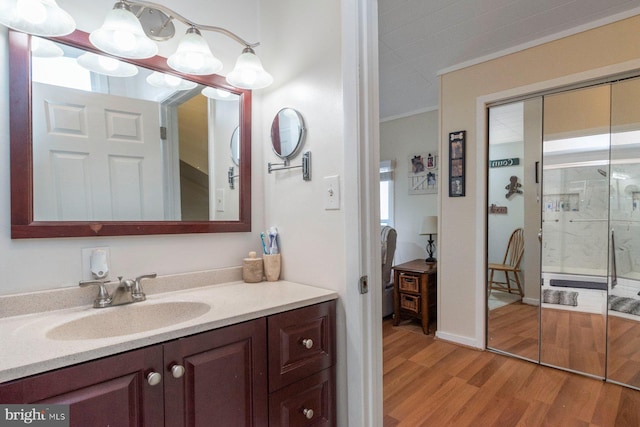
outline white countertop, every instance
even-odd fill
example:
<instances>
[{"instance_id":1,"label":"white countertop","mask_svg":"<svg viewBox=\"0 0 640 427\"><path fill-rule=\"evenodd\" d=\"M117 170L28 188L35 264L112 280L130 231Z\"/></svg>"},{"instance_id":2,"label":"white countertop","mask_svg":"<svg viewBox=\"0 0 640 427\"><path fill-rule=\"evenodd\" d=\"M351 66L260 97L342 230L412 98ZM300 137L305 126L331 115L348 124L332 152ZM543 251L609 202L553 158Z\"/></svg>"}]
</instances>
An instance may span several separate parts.
<instances>
[{"instance_id":1,"label":"white countertop","mask_svg":"<svg viewBox=\"0 0 640 427\"><path fill-rule=\"evenodd\" d=\"M0 383L98 358L245 321L338 298L338 294L330 290L285 281L252 283L234 282L201 287L185 290L147 295L147 301L134 304L155 304L172 301L190 301L207 303L211 308L207 313L190 320L145 332L99 339L59 340L47 338L47 332L59 325L87 316L103 313L107 310L117 310L128 306L99 309L87 306L0 318Z\"/></svg>"}]
</instances>

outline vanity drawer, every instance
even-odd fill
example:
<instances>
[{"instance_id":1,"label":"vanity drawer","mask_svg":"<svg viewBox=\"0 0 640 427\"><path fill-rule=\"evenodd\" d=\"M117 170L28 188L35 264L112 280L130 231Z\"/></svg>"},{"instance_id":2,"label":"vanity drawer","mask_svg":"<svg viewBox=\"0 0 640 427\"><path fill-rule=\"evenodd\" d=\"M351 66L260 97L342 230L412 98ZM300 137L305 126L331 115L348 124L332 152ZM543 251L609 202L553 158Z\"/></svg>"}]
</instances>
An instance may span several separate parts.
<instances>
[{"instance_id":1,"label":"vanity drawer","mask_svg":"<svg viewBox=\"0 0 640 427\"><path fill-rule=\"evenodd\" d=\"M335 310L336 304L335 300L274 315L268 318L269 387L270 392L274 391L317 372L335 365Z\"/></svg>"},{"instance_id":2,"label":"vanity drawer","mask_svg":"<svg viewBox=\"0 0 640 427\"><path fill-rule=\"evenodd\" d=\"M406 273L400 273L399 280L399 287L400 291L406 292L410 292L419 293L420 291L420 278L419 276Z\"/></svg>"},{"instance_id":3,"label":"vanity drawer","mask_svg":"<svg viewBox=\"0 0 640 427\"><path fill-rule=\"evenodd\" d=\"M269 427L306 426L336 426L335 403L335 367L332 367L283 388L271 394L269 398Z\"/></svg>"},{"instance_id":4,"label":"vanity drawer","mask_svg":"<svg viewBox=\"0 0 640 427\"><path fill-rule=\"evenodd\" d=\"M419 314L420 312L420 296L416 296L407 294L400 294L400 308L406 310Z\"/></svg>"}]
</instances>

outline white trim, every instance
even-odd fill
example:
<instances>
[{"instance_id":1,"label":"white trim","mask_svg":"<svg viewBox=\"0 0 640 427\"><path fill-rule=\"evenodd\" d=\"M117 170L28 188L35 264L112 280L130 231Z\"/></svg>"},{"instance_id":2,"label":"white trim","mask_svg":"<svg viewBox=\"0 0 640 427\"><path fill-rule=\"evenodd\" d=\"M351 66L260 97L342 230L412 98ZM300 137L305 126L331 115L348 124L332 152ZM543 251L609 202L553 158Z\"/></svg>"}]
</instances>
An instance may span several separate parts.
<instances>
[{"instance_id":1,"label":"white trim","mask_svg":"<svg viewBox=\"0 0 640 427\"><path fill-rule=\"evenodd\" d=\"M476 321L475 334L476 338L475 347L482 349L486 349L486 291L485 287L487 270L486 271L487 259L486 247L487 235L487 191L485 179L476 179L476 212L483 212L483 215L476 215L475 221L476 235L476 254L480 254L476 258L476 282L481 286L476 286L476 290L475 294L476 300L481 302L476 312ZM477 177L481 176L485 177L488 166L488 162L486 157L487 147L486 141L487 129L486 130L487 122L486 104L478 98L476 109L476 165L482 165L483 171L482 175L477 174ZM480 129L484 130L480 134Z\"/></svg>"},{"instance_id":2,"label":"white trim","mask_svg":"<svg viewBox=\"0 0 640 427\"><path fill-rule=\"evenodd\" d=\"M390 121L404 118L424 113L435 111L439 109L438 105L434 106L426 107L396 115L384 117L384 118L380 117L380 123L382 123Z\"/></svg>"},{"instance_id":3,"label":"white trim","mask_svg":"<svg viewBox=\"0 0 640 427\"><path fill-rule=\"evenodd\" d=\"M346 335L345 347L347 362L346 382L347 386L347 401L342 403L346 409L347 425L354 427L382 426L383 413L382 344L382 294L374 284L381 282L380 258L379 191L379 120L377 10L377 3L366 0L348 0L342 2L342 39L344 126L344 143L345 231L345 267L346 296L344 300ZM362 296L358 288L358 278L365 274L369 276L370 291Z\"/></svg>"},{"instance_id":4,"label":"white trim","mask_svg":"<svg viewBox=\"0 0 640 427\"><path fill-rule=\"evenodd\" d=\"M622 12L584 24L550 35L528 42L477 58L473 59L448 67L437 72L438 76L462 69L531 48L596 28L635 16L640 14L640 6L626 11Z\"/></svg>"},{"instance_id":5,"label":"white trim","mask_svg":"<svg viewBox=\"0 0 640 427\"><path fill-rule=\"evenodd\" d=\"M446 341L458 344L468 347L479 348L475 339L471 338L440 331L436 331L436 338Z\"/></svg>"},{"instance_id":6,"label":"white trim","mask_svg":"<svg viewBox=\"0 0 640 427\"><path fill-rule=\"evenodd\" d=\"M485 178L489 164L483 159L487 148L486 136L487 132L487 122L485 118L487 105L517 97L533 96L537 93L556 89L560 90L564 87L629 72L640 69L640 58L591 70L519 87L481 96L476 99L476 160L478 167L477 176ZM485 348L486 319L485 314L486 310L485 297L485 252L484 248L486 237L486 228L484 224L487 216L485 179L478 179L476 184L477 198L476 207L478 214L476 218L476 225L477 229L475 246L478 254L483 254L477 258L475 275L476 279L476 342L481 343L481 348Z\"/></svg>"}]
</instances>

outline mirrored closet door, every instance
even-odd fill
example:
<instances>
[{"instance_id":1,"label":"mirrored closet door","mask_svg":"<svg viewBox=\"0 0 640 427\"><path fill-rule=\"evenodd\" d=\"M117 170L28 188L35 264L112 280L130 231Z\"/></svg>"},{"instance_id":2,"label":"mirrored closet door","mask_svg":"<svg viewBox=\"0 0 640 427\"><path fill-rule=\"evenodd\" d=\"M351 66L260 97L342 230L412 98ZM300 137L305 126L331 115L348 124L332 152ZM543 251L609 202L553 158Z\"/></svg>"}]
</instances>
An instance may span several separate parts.
<instances>
[{"instance_id":1,"label":"mirrored closet door","mask_svg":"<svg viewBox=\"0 0 640 427\"><path fill-rule=\"evenodd\" d=\"M609 84L544 96L543 135L542 216L541 273L541 363L598 377L605 377L607 288L609 235L608 219L609 205L610 89Z\"/></svg>"},{"instance_id":2,"label":"mirrored closet door","mask_svg":"<svg viewBox=\"0 0 640 427\"><path fill-rule=\"evenodd\" d=\"M540 247L538 233L540 228L539 173L535 168L539 165L542 135L542 97L491 107L489 111L489 150L487 255L488 265L487 282L487 348L538 362L539 358Z\"/></svg>"},{"instance_id":3,"label":"mirrored closet door","mask_svg":"<svg viewBox=\"0 0 640 427\"><path fill-rule=\"evenodd\" d=\"M489 108L489 147L487 269L487 348L543 364L588 375L640 389L640 78L635 78L542 96ZM521 245L513 244L515 237L525 240ZM512 245L518 257L513 258Z\"/></svg>"},{"instance_id":4,"label":"mirrored closet door","mask_svg":"<svg viewBox=\"0 0 640 427\"><path fill-rule=\"evenodd\" d=\"M626 384L640 389L640 298L639 294L640 290L640 79L632 79L614 83L611 88L612 94L611 113L610 192L610 227L614 248L611 259L608 316L607 378L611 381Z\"/></svg>"}]
</instances>

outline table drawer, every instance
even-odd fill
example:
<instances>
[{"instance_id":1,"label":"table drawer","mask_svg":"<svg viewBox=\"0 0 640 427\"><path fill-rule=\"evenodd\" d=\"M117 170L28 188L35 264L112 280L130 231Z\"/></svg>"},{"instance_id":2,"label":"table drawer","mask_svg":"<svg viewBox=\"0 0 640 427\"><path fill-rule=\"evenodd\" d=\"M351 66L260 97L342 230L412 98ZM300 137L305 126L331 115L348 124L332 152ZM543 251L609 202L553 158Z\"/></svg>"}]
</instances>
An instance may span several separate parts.
<instances>
[{"instance_id":1,"label":"table drawer","mask_svg":"<svg viewBox=\"0 0 640 427\"><path fill-rule=\"evenodd\" d=\"M400 294L400 309L407 310L413 312L417 314L421 312L420 305L420 297L412 295L404 294Z\"/></svg>"},{"instance_id":2,"label":"table drawer","mask_svg":"<svg viewBox=\"0 0 640 427\"><path fill-rule=\"evenodd\" d=\"M332 426L336 425L335 402L335 366L322 371L270 394L269 399L269 427L283 427L294 426L298 427L312 426L316 427L323 426Z\"/></svg>"},{"instance_id":3,"label":"table drawer","mask_svg":"<svg viewBox=\"0 0 640 427\"><path fill-rule=\"evenodd\" d=\"M399 278L399 287L400 291L420 293L420 276L406 273L400 273Z\"/></svg>"},{"instance_id":4,"label":"table drawer","mask_svg":"<svg viewBox=\"0 0 640 427\"><path fill-rule=\"evenodd\" d=\"M274 391L317 372L335 365L335 300L274 315L268 318L269 386L270 393Z\"/></svg>"}]
</instances>

